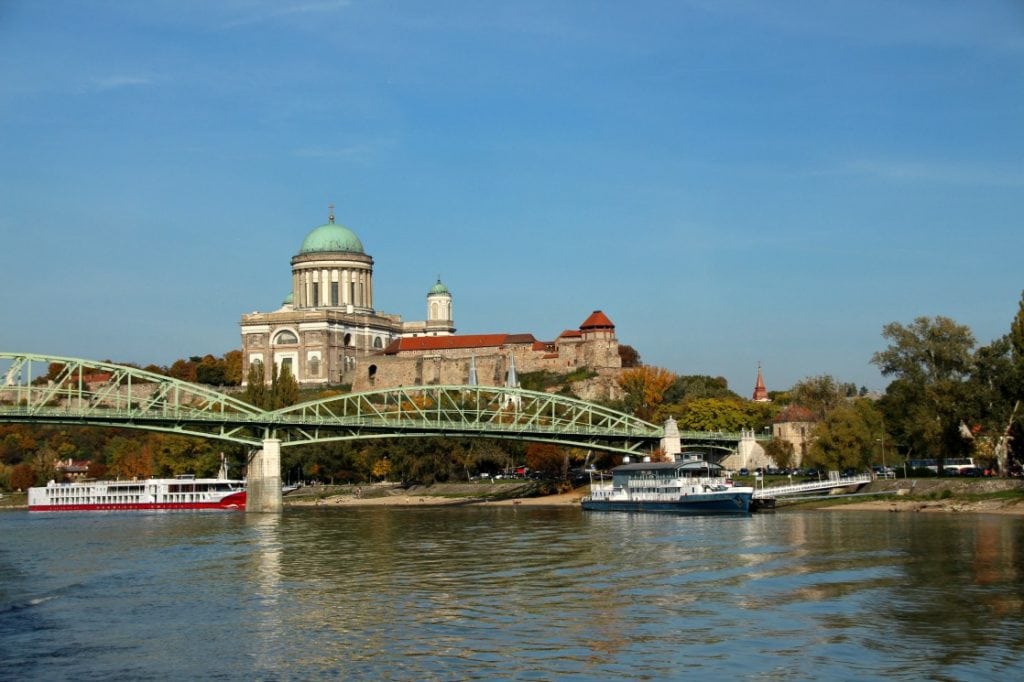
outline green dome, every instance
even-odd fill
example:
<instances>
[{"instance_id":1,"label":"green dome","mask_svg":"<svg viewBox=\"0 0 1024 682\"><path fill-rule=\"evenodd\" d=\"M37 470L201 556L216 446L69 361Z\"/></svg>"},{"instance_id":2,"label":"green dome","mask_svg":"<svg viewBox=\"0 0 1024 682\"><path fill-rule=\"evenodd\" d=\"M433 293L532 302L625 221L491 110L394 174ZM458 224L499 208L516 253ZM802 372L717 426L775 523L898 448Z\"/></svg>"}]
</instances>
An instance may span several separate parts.
<instances>
[{"instance_id":1,"label":"green dome","mask_svg":"<svg viewBox=\"0 0 1024 682\"><path fill-rule=\"evenodd\" d=\"M292 305L294 301L292 292L289 292L282 302L282 305Z\"/></svg>"},{"instance_id":2,"label":"green dome","mask_svg":"<svg viewBox=\"0 0 1024 682\"><path fill-rule=\"evenodd\" d=\"M451 295L449 289L438 279L437 283L429 290L428 295Z\"/></svg>"},{"instance_id":3,"label":"green dome","mask_svg":"<svg viewBox=\"0 0 1024 682\"><path fill-rule=\"evenodd\" d=\"M347 252L364 253L363 245L357 235L345 226L332 222L313 229L305 238L300 249L300 254L320 252Z\"/></svg>"}]
</instances>

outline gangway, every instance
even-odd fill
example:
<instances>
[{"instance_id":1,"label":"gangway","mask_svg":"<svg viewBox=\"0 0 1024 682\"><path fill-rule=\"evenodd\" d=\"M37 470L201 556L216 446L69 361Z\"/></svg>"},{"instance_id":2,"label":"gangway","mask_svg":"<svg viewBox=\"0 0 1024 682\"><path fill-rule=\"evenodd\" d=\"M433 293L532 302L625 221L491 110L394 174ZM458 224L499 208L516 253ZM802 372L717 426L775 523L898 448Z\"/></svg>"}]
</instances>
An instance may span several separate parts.
<instances>
[{"instance_id":1,"label":"gangway","mask_svg":"<svg viewBox=\"0 0 1024 682\"><path fill-rule=\"evenodd\" d=\"M761 507L773 507L777 499L785 497L796 497L808 493L851 487L858 488L872 481L873 477L869 473L855 476L838 477L817 481L786 485L757 488L753 494L753 499Z\"/></svg>"}]
</instances>

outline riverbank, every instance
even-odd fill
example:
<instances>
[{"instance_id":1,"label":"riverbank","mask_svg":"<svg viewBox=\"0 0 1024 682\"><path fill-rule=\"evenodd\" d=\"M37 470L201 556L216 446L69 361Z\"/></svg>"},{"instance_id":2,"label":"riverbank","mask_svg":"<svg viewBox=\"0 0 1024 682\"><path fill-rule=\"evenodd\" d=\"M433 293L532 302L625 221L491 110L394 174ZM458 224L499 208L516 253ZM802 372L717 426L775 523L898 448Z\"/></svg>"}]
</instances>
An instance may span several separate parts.
<instances>
[{"instance_id":1,"label":"riverbank","mask_svg":"<svg viewBox=\"0 0 1024 682\"><path fill-rule=\"evenodd\" d=\"M512 480L489 482L449 483L404 488L394 484L378 484L370 486L310 486L286 495L283 500L285 507L369 507L392 506L454 506L458 505L497 506L561 506L578 504L581 497L587 493L585 488L558 495L541 495L537 484L531 481Z\"/></svg>"},{"instance_id":2,"label":"riverbank","mask_svg":"<svg viewBox=\"0 0 1024 682\"><path fill-rule=\"evenodd\" d=\"M933 479L879 480L865 486L861 493L876 494L878 497L837 495L827 499L821 499L798 502L780 503L776 510L871 511L924 513L967 513L1024 515L1024 481L1017 479L975 479L937 478Z\"/></svg>"},{"instance_id":3,"label":"riverbank","mask_svg":"<svg viewBox=\"0 0 1024 682\"><path fill-rule=\"evenodd\" d=\"M776 511L782 512L799 510L970 513L1024 515L1024 481L1000 479L946 479L880 480L865 486L861 493L875 494L879 497L835 495L825 499L781 503ZM587 486L558 495L538 495L536 486L528 482L509 481L492 483L451 483L403 488L393 484L361 487L346 486L311 488L299 497L286 496L283 503L287 506L360 507L395 506L451 506L456 505L541 507L576 506L588 490Z\"/></svg>"}]
</instances>

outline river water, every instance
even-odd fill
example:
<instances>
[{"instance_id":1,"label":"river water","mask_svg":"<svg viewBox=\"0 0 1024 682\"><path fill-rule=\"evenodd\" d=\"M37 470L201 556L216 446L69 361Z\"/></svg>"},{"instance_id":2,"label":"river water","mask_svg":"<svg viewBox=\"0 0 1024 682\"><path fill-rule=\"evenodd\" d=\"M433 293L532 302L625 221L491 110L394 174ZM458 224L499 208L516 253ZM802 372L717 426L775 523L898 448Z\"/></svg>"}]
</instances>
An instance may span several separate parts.
<instances>
[{"instance_id":1,"label":"river water","mask_svg":"<svg viewBox=\"0 0 1024 682\"><path fill-rule=\"evenodd\" d=\"M583 512L575 508L451 507L439 508L288 509L282 516L215 513L0 514L0 679L440 680L493 679L547 680L792 679L1018 680L1024 671L1024 520L1012 517L870 512L792 512L729 518Z\"/></svg>"}]
</instances>

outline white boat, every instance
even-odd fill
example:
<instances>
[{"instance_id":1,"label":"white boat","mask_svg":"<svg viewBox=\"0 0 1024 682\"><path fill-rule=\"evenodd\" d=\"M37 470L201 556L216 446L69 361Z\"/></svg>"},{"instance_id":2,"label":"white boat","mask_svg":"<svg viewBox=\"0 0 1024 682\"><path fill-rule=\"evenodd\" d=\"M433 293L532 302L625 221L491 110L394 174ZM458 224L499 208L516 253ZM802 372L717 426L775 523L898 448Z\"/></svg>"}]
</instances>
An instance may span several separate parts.
<instances>
[{"instance_id":1,"label":"white boat","mask_svg":"<svg viewBox=\"0 0 1024 682\"><path fill-rule=\"evenodd\" d=\"M192 476L180 476L175 478L77 482L61 482L51 481L44 487L31 487L28 492L28 507L30 512L143 510L244 510L246 505L245 481L216 478L196 478Z\"/></svg>"},{"instance_id":2,"label":"white boat","mask_svg":"<svg viewBox=\"0 0 1024 682\"><path fill-rule=\"evenodd\" d=\"M613 469L611 483L592 483L590 494L581 500L582 509L592 511L636 511L702 515L729 514L749 514L754 488L734 486L730 479L722 476L720 467L696 458L682 462L647 462L622 465Z\"/></svg>"}]
</instances>

